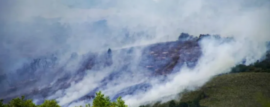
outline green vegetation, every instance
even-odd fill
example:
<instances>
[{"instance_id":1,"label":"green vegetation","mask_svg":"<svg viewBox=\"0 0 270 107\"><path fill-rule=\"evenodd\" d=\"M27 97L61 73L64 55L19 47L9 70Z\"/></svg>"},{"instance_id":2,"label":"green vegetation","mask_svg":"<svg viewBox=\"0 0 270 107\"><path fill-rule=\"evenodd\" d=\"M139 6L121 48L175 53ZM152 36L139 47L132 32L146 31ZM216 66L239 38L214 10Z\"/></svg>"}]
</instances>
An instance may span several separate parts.
<instances>
[{"instance_id":1,"label":"green vegetation","mask_svg":"<svg viewBox=\"0 0 270 107\"><path fill-rule=\"evenodd\" d=\"M180 99L178 99L164 103L160 104L156 104L153 106L147 105L149 106L140 106L143 107L270 107L270 87L269 83L270 79L270 73L262 72L244 72L242 73L236 73L221 75L214 78L198 90L184 93L180 96Z\"/></svg>"},{"instance_id":2,"label":"green vegetation","mask_svg":"<svg viewBox=\"0 0 270 107\"><path fill-rule=\"evenodd\" d=\"M157 103L152 106L150 105L143 105L139 107L205 107L200 105L200 100L201 100L207 97L205 94L206 93L201 92L203 93L201 93L193 99L189 101L183 102L179 102L172 100L166 103L161 104Z\"/></svg>"},{"instance_id":3,"label":"green vegetation","mask_svg":"<svg viewBox=\"0 0 270 107\"><path fill-rule=\"evenodd\" d=\"M39 105L34 104L32 100L26 100L24 96L20 97L22 98L16 98L11 100L9 103L5 104L4 105L3 100L0 100L0 107L60 107L55 100L45 100L43 104ZM121 99L121 97L117 98L116 102L112 102L108 96L105 97L104 94L103 95L100 91L96 93L96 96L93 101L93 105L92 107L129 107L125 104L124 100ZM90 104L86 104L85 107L90 107L92 106ZM82 107L81 105L80 107Z\"/></svg>"},{"instance_id":4,"label":"green vegetation","mask_svg":"<svg viewBox=\"0 0 270 107\"><path fill-rule=\"evenodd\" d=\"M257 62L253 64L248 66L242 64L235 66L237 67L232 68L232 72L231 70L232 73L249 72L266 72L270 73L270 52L267 53L269 54L267 54L265 59L261 61L257 61Z\"/></svg>"},{"instance_id":5,"label":"green vegetation","mask_svg":"<svg viewBox=\"0 0 270 107\"><path fill-rule=\"evenodd\" d=\"M106 98L100 91L96 93L96 96L94 100L93 101L93 107L127 107L129 106L125 105L125 102L120 98L122 97L117 98L117 101L115 102L111 102L109 97L107 96Z\"/></svg>"},{"instance_id":6,"label":"green vegetation","mask_svg":"<svg viewBox=\"0 0 270 107\"><path fill-rule=\"evenodd\" d=\"M45 100L43 104L42 104L37 107L60 107L55 100Z\"/></svg>"},{"instance_id":7,"label":"green vegetation","mask_svg":"<svg viewBox=\"0 0 270 107\"><path fill-rule=\"evenodd\" d=\"M55 100L46 100L43 104L39 105L35 105L32 100L27 99L27 101L23 95L21 98L15 98L11 100L8 104L4 104L2 99L1 101L0 99L0 107L60 107Z\"/></svg>"},{"instance_id":8,"label":"green vegetation","mask_svg":"<svg viewBox=\"0 0 270 107\"><path fill-rule=\"evenodd\" d=\"M270 107L270 98L268 98L263 95L261 95L263 94L258 92L257 96L255 96L255 99L260 103L262 107Z\"/></svg>"}]
</instances>

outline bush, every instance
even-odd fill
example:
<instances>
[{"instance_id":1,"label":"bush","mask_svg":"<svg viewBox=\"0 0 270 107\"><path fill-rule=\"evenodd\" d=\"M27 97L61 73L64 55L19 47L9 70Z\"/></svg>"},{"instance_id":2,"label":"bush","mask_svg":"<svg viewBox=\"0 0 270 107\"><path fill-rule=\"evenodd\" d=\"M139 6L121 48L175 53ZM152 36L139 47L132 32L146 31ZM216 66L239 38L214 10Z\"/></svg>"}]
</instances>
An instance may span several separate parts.
<instances>
[{"instance_id":1,"label":"bush","mask_svg":"<svg viewBox=\"0 0 270 107\"><path fill-rule=\"evenodd\" d=\"M0 107L60 107L57 102L56 100L46 100L40 105L35 105L32 100L28 99L29 100L25 100L25 97L23 96L20 98L16 98L12 99L9 103L5 104L4 105L3 100L0 100ZM107 95L105 98L104 94L100 93L102 92L100 91L96 93L96 96L93 101L93 105L92 107L128 107L122 99L121 97L117 98L116 102L111 102L109 97ZM86 104L85 107L90 107L92 106L90 104ZM80 107L82 107L81 105Z\"/></svg>"},{"instance_id":2,"label":"bush","mask_svg":"<svg viewBox=\"0 0 270 107\"><path fill-rule=\"evenodd\" d=\"M31 101L33 100L25 100L25 97L23 96L20 98L16 98L12 100L7 104L3 104L1 101L2 104L2 107L38 107Z\"/></svg>"},{"instance_id":3,"label":"bush","mask_svg":"<svg viewBox=\"0 0 270 107\"><path fill-rule=\"evenodd\" d=\"M44 103L37 107L60 107L55 100L45 100Z\"/></svg>"},{"instance_id":4,"label":"bush","mask_svg":"<svg viewBox=\"0 0 270 107\"><path fill-rule=\"evenodd\" d=\"M231 72L233 73L246 72L269 72L270 74L270 52L266 55L265 59L264 59L260 61L255 62L254 64L250 65L247 66L242 64L238 65L233 68L232 68Z\"/></svg>"},{"instance_id":5,"label":"bush","mask_svg":"<svg viewBox=\"0 0 270 107\"><path fill-rule=\"evenodd\" d=\"M115 102L111 102L109 97L107 95L105 98L104 93L103 95L100 91L96 93L96 96L93 102L93 107L128 107L122 99L121 97L117 98L117 101Z\"/></svg>"}]
</instances>

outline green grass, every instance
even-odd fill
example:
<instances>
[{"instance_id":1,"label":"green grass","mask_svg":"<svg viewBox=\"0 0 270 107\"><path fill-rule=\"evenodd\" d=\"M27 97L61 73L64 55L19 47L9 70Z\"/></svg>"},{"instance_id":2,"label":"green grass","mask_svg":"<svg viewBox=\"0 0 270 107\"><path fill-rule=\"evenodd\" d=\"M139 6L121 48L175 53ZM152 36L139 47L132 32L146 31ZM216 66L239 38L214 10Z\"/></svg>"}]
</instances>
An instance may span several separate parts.
<instances>
[{"instance_id":1,"label":"green grass","mask_svg":"<svg viewBox=\"0 0 270 107\"><path fill-rule=\"evenodd\" d=\"M251 73L246 73L228 74L216 77L205 85L200 89L199 90L194 92L188 93L183 96L181 101L190 100L196 94L203 92L209 97L204 99L203 98L200 102L201 106L214 107L258 107L262 106L261 102L259 101L258 100L258 93L265 99L270 99L270 73L255 73L249 72Z\"/></svg>"},{"instance_id":2,"label":"green grass","mask_svg":"<svg viewBox=\"0 0 270 107\"><path fill-rule=\"evenodd\" d=\"M244 73L237 73L227 74L215 77L198 90L184 93L180 100L179 99L175 101L176 103L183 102L187 103L188 102L194 101L199 98L201 99L199 101L200 106L207 107L270 107L270 73L262 73L246 72ZM155 107L170 107L169 105L170 101L166 103L160 104L159 105L155 105ZM200 97L203 93L204 97L200 98Z\"/></svg>"}]
</instances>

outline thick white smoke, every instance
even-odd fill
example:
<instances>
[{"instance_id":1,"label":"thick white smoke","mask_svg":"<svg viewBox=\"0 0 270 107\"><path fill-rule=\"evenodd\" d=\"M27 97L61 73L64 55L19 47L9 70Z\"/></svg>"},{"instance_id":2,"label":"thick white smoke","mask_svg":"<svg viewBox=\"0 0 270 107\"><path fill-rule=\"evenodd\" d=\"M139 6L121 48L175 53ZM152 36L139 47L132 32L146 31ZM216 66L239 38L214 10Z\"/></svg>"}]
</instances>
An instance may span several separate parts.
<instances>
[{"instance_id":1,"label":"thick white smoke","mask_svg":"<svg viewBox=\"0 0 270 107\"><path fill-rule=\"evenodd\" d=\"M11 0L7 1L0 1L0 56L0 74L14 72L24 64L33 59L50 54L57 53L60 60L58 65L64 65L65 71L74 72L80 65L80 59L84 59L88 52L98 52L111 48L116 50L134 46L140 46L153 43L175 40L181 32L187 32L191 34L196 35L207 33L212 34L218 34L224 37L231 36L236 40L226 43L221 43L217 40L213 39L205 39L201 43L203 55L194 69L183 68L175 75L171 76L171 81L160 84L154 80L150 82L153 87L146 92L139 92L131 96L123 96L129 106L136 107L141 104L149 103L160 100L165 97L173 97L178 93L182 92L187 89L195 89L199 87L216 75L229 72L232 67L246 59L246 64L250 64L261 58L266 52L265 42L270 40L269 22L270 16L270 5L269 1L265 0L258 1L254 0L228 0L224 1L210 0L118 0L111 1L109 0L65 0L61 0L57 1L53 0ZM111 73L126 61L121 60L121 53L112 56L115 63L112 66L101 71L89 71L82 81L75 83L69 88L65 90L60 90L54 95L49 98L57 98L61 105L66 105L90 92L92 90L99 86L100 81ZM132 74L123 73L116 79L101 89L107 95L113 95L125 88L131 86L147 81L147 77L140 75L143 70L137 69L135 64L129 68L134 74L133 78L129 76ZM141 49L136 49L131 60L132 63L138 63L141 56ZM70 61L69 59L71 53L75 53L80 58ZM55 80L50 75L44 80ZM7 79L7 81L15 81L12 76ZM2 86L8 86L4 82ZM19 76L14 78L21 78Z\"/></svg>"},{"instance_id":2,"label":"thick white smoke","mask_svg":"<svg viewBox=\"0 0 270 107\"><path fill-rule=\"evenodd\" d=\"M207 39L201 42L203 53L203 57L199 60L198 64L194 69L184 68L182 70L172 77L172 80L164 84L155 84L148 92L140 94L133 96L129 96L123 97L129 105L133 107L137 107L142 104L152 103L155 101L166 101L172 98L178 97L178 94L187 90L193 90L200 87L208 81L213 77L217 75L229 72L231 68L238 64L242 63L244 59L247 59L247 63L252 63L263 56L267 49L264 45L259 44L253 44L253 46L256 45L257 48L253 48L249 47L249 43L245 41L246 42L241 42L237 40L232 42L228 43L221 44L213 39Z\"/></svg>"}]
</instances>

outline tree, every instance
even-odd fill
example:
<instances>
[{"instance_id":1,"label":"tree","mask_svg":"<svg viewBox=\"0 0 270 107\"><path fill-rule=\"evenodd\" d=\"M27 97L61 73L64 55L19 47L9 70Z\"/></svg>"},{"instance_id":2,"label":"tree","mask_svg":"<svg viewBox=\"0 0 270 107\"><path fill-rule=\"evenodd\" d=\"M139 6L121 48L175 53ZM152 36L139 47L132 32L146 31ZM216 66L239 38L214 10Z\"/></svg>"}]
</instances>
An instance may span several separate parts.
<instances>
[{"instance_id":1,"label":"tree","mask_svg":"<svg viewBox=\"0 0 270 107\"><path fill-rule=\"evenodd\" d=\"M169 107L176 107L176 104L174 100L171 100L169 103Z\"/></svg>"},{"instance_id":2,"label":"tree","mask_svg":"<svg viewBox=\"0 0 270 107\"><path fill-rule=\"evenodd\" d=\"M38 107L31 101L33 100L25 100L25 97L23 96L20 98L16 98L10 101L9 104L6 105L6 107Z\"/></svg>"},{"instance_id":3,"label":"tree","mask_svg":"<svg viewBox=\"0 0 270 107\"><path fill-rule=\"evenodd\" d=\"M86 104L85 107L91 107L91 105L90 104Z\"/></svg>"},{"instance_id":4,"label":"tree","mask_svg":"<svg viewBox=\"0 0 270 107\"><path fill-rule=\"evenodd\" d=\"M105 97L104 94L100 93L102 92L100 91L96 93L96 96L93 101L93 107L109 107L111 104L109 97Z\"/></svg>"},{"instance_id":5,"label":"tree","mask_svg":"<svg viewBox=\"0 0 270 107\"><path fill-rule=\"evenodd\" d=\"M104 94L100 93L102 92L100 91L96 93L96 96L93 101L93 107L127 107L129 106L125 105L124 99L123 101L121 97L119 97L117 98L116 102L111 102L109 97L107 95L105 98Z\"/></svg>"},{"instance_id":6,"label":"tree","mask_svg":"<svg viewBox=\"0 0 270 107\"><path fill-rule=\"evenodd\" d=\"M4 106L3 101L4 100L0 99L0 107L5 107L5 104Z\"/></svg>"},{"instance_id":7,"label":"tree","mask_svg":"<svg viewBox=\"0 0 270 107\"><path fill-rule=\"evenodd\" d=\"M60 107L57 103L57 101L55 100L46 100L40 105L35 105L32 100L28 99L29 100L25 100L25 97L23 96L20 98L15 98L11 100L8 104L4 104L3 102L4 101L0 99L0 107ZM96 96L93 101L93 105L92 107L128 107L122 99L121 97L118 97L116 101L115 102L111 102L109 97L107 96L106 96L99 91L99 92L96 93ZM86 104L85 107L90 107L92 106L90 104ZM82 107L81 105L80 107Z\"/></svg>"},{"instance_id":8,"label":"tree","mask_svg":"<svg viewBox=\"0 0 270 107\"><path fill-rule=\"evenodd\" d=\"M42 104L37 107L60 107L55 100L44 100L46 101Z\"/></svg>"},{"instance_id":9,"label":"tree","mask_svg":"<svg viewBox=\"0 0 270 107\"><path fill-rule=\"evenodd\" d=\"M114 107L127 107L129 106L125 105L124 99L123 101L121 97L118 97L117 100L116 104L118 105Z\"/></svg>"}]
</instances>

